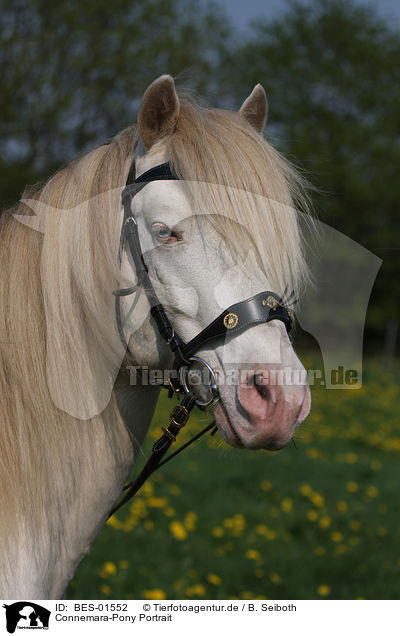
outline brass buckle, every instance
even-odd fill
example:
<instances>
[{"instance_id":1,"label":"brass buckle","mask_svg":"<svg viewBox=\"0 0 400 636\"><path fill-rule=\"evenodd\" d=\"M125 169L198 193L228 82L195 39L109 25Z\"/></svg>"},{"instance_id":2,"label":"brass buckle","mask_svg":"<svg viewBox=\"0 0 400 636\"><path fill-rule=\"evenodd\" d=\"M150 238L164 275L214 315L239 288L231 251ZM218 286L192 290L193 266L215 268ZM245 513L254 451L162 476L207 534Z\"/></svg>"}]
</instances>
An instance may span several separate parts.
<instances>
[{"instance_id":1,"label":"brass buckle","mask_svg":"<svg viewBox=\"0 0 400 636\"><path fill-rule=\"evenodd\" d=\"M179 428L181 428L186 425L187 422L189 417L189 413L188 411L184 406L180 405L175 405L170 415L170 423L174 425ZM178 414L180 414L183 413L184 417L184 419L182 423L177 422L175 418Z\"/></svg>"}]
</instances>

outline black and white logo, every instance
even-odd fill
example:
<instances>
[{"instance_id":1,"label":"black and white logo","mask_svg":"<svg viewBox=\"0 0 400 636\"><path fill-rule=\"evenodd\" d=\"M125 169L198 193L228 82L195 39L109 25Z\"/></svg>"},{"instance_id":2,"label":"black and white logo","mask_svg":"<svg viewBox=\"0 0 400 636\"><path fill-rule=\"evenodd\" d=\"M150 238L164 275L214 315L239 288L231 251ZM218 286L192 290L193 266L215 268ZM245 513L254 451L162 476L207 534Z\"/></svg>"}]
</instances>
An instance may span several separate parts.
<instances>
[{"instance_id":1,"label":"black and white logo","mask_svg":"<svg viewBox=\"0 0 400 636\"><path fill-rule=\"evenodd\" d=\"M51 612L47 609L30 601L20 601L9 605L5 604L3 606L6 611L6 625L8 633L14 633L16 629L48 629L49 619Z\"/></svg>"}]
</instances>

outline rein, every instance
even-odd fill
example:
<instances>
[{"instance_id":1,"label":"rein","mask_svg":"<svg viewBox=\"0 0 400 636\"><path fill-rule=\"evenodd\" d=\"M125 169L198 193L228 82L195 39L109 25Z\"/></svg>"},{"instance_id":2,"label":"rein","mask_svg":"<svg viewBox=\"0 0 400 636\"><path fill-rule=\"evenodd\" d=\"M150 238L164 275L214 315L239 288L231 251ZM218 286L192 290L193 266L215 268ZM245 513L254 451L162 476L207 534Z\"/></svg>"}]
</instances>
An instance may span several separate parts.
<instances>
[{"instance_id":1,"label":"rein","mask_svg":"<svg viewBox=\"0 0 400 636\"><path fill-rule=\"evenodd\" d=\"M174 355L174 361L168 382L164 387L168 389L169 397L182 395L182 401L174 407L170 415L168 426L162 428L163 434L153 447L151 456L138 476L123 488L128 491L109 513L107 520L124 504L133 497L153 472L170 460L208 431L217 432L215 421L208 425L194 437L167 458L162 461L165 454L189 419L190 413L195 405L202 409L212 409L219 403L219 395L216 375L207 362L195 354L208 342L228 336L232 337L254 325L277 319L282 321L289 333L292 326L292 318L290 310L285 307L281 298L272 291L262 292L248 299L231 305L189 342L185 343L175 331L154 289L141 249L137 222L132 212L132 200L149 182L163 180L178 180L169 163L163 163L135 178L135 167L133 163L120 198L124 209L124 215L119 248L119 262L121 267L123 250L126 242L136 270L137 285L132 288L114 290L116 321L122 345L129 350L129 346L124 334L121 316L120 298L134 293L141 288L145 293L150 305L150 312L160 335L170 348ZM203 373L207 373L209 377L208 389L209 393L207 401L196 395L194 381L196 365L201 366Z\"/></svg>"}]
</instances>

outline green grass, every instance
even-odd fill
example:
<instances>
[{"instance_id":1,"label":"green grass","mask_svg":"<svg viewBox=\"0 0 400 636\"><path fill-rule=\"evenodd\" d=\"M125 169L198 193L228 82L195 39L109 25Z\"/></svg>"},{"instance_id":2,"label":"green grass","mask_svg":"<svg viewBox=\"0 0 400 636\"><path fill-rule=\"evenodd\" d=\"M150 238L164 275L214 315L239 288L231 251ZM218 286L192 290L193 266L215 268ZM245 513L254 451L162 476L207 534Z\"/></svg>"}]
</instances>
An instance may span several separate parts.
<instances>
[{"instance_id":1,"label":"green grass","mask_svg":"<svg viewBox=\"0 0 400 636\"><path fill-rule=\"evenodd\" d=\"M200 441L156 474L137 497L104 527L68 589L67 598L116 598L221 599L228 598L311 599L320 598L343 599L398 599L400 591L400 560L399 503L400 466L399 370L383 371L376 362L367 366L362 389L354 391L314 389L312 414L296 434L296 443L277 453L243 451L223 446L218 436ZM169 414L171 404L164 396L160 401L146 447L147 455L152 441ZM187 429L197 433L201 424L194 415Z\"/></svg>"}]
</instances>

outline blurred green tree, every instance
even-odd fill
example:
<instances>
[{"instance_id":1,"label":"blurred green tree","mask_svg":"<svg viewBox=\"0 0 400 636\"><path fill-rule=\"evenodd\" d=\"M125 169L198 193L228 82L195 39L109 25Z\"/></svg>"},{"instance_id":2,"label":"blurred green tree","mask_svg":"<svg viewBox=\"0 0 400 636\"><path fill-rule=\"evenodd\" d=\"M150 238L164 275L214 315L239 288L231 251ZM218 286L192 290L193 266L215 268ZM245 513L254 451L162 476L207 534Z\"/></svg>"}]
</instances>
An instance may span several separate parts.
<instances>
[{"instance_id":1,"label":"blurred green tree","mask_svg":"<svg viewBox=\"0 0 400 636\"><path fill-rule=\"evenodd\" d=\"M294 0L278 19L254 23L248 38L225 56L224 68L229 69L221 79L238 101L259 81L265 86L270 101L270 122L266 131L278 147L303 168L319 191L313 195L320 218L375 253L384 261L371 299L369 313L369 336L375 336L382 344L383 330L388 321L399 319L400 293L400 224L399 220L400 184L398 176L400 164L400 33L396 28L378 17L376 10L345 0L316 0L308 2Z\"/></svg>"},{"instance_id":2,"label":"blurred green tree","mask_svg":"<svg viewBox=\"0 0 400 636\"><path fill-rule=\"evenodd\" d=\"M229 32L227 19L216 5L195 0L120 0L55 0L50 4L45 0L2 0L0 16L0 61L1 81L0 104L0 195L3 207L17 199L26 183L32 183L46 176L64 162L88 147L114 134L135 120L139 100L147 85L163 72L179 75L204 96L215 90L215 68Z\"/></svg>"}]
</instances>

